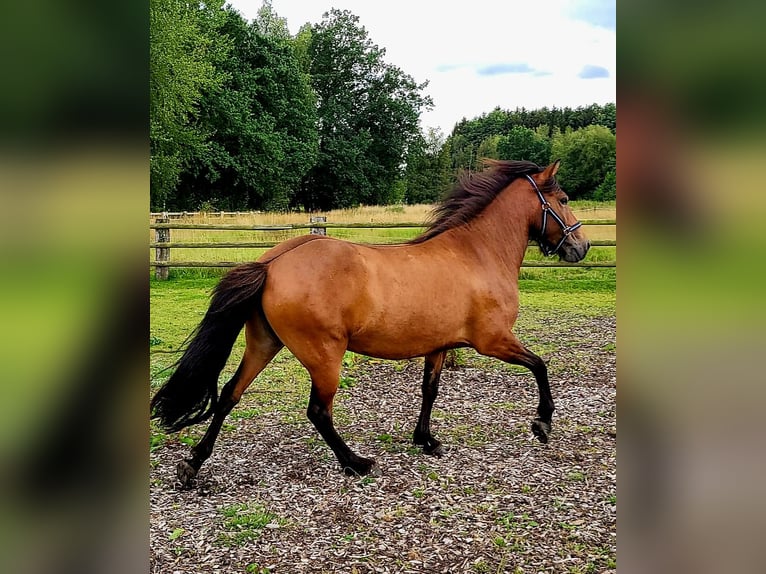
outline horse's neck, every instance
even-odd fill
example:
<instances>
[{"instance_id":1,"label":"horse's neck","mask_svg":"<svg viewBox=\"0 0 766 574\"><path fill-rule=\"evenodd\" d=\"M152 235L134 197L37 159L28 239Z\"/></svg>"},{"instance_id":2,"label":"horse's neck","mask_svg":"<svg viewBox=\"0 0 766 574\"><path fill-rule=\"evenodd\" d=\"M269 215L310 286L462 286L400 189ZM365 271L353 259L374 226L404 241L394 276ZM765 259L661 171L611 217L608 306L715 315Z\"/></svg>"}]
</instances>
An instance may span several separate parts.
<instances>
[{"instance_id":1,"label":"horse's neck","mask_svg":"<svg viewBox=\"0 0 766 574\"><path fill-rule=\"evenodd\" d=\"M529 239L529 223L524 215L518 212L518 207L501 201L499 197L479 215L467 224L453 230L449 239L461 248L474 253L483 260L495 265L501 266L517 274L523 260Z\"/></svg>"}]
</instances>

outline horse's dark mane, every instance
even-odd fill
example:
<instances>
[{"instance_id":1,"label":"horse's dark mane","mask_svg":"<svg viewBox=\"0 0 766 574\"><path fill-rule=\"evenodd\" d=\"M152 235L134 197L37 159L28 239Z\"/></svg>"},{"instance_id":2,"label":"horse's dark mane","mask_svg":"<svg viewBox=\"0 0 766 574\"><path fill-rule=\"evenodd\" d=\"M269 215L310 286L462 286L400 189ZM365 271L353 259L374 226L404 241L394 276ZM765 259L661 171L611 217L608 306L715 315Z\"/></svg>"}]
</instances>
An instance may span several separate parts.
<instances>
[{"instance_id":1,"label":"horse's dark mane","mask_svg":"<svg viewBox=\"0 0 766 574\"><path fill-rule=\"evenodd\" d=\"M494 200L498 193L509 185L513 180L524 175L540 173L545 169L530 161L483 160L488 169L478 173L463 173L452 190L429 217L428 230L408 243L422 243L446 231L467 223L477 216ZM543 184L540 191L555 184L555 180Z\"/></svg>"}]
</instances>

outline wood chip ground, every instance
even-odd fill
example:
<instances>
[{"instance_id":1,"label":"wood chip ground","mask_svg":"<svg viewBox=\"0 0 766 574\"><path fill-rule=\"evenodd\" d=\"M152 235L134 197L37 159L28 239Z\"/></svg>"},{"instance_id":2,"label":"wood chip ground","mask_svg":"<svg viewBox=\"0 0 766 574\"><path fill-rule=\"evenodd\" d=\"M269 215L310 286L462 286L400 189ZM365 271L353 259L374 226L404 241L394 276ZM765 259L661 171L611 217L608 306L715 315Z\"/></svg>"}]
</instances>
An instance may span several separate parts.
<instances>
[{"instance_id":1,"label":"wood chip ground","mask_svg":"<svg viewBox=\"0 0 766 574\"><path fill-rule=\"evenodd\" d=\"M151 573L389 573L458 572L565 573L612 572L616 567L616 373L614 317L578 318L563 321L554 316L531 335L554 350L542 354L549 366L556 409L550 444L539 444L528 429L537 405L537 390L531 373L514 371L498 362L444 371L431 429L450 451L442 458L428 457L412 446L411 435L419 410L422 360L361 362L353 369L353 385L340 390L336 403L338 431L360 455L375 457L383 473L379 478L346 477L300 407L279 408L280 394L256 393L246 395L238 409L257 404L263 413L256 417L230 419L192 490L180 490L175 479L175 463L187 454L189 446L172 437L151 454L150 523ZM247 523L248 512L264 518L266 523Z\"/></svg>"}]
</instances>

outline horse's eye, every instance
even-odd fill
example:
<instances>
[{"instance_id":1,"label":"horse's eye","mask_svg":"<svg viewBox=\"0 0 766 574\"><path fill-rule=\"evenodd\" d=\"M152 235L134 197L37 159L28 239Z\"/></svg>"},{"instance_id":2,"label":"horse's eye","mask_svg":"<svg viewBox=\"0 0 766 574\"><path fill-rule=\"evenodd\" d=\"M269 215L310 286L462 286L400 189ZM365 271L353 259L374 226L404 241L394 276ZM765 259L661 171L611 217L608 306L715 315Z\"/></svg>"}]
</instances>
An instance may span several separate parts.
<instances>
[{"instance_id":1,"label":"horse's eye","mask_svg":"<svg viewBox=\"0 0 766 574\"><path fill-rule=\"evenodd\" d=\"M568 204L568 200L569 201L567 197L565 197L560 200L560 202L563 206L564 205Z\"/></svg>"}]
</instances>

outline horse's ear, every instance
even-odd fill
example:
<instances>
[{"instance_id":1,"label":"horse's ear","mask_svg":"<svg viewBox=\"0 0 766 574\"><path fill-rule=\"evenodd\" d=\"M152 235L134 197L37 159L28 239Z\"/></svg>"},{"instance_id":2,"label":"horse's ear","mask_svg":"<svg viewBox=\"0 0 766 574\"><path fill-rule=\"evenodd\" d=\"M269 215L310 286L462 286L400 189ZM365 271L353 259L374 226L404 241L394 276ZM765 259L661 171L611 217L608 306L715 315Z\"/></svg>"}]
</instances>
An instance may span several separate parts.
<instances>
[{"instance_id":1,"label":"horse's ear","mask_svg":"<svg viewBox=\"0 0 766 574\"><path fill-rule=\"evenodd\" d=\"M557 159L547 167L543 172L543 181L549 180L555 176L559 168L561 159Z\"/></svg>"}]
</instances>

